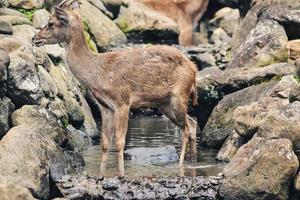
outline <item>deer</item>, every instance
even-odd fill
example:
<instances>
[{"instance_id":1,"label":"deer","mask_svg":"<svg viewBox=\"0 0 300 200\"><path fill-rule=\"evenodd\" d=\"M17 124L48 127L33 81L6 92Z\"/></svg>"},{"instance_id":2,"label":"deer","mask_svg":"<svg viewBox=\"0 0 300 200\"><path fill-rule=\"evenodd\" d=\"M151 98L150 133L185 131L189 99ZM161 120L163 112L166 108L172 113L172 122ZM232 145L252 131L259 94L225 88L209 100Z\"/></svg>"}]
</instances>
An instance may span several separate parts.
<instances>
[{"instance_id":1,"label":"deer","mask_svg":"<svg viewBox=\"0 0 300 200\"><path fill-rule=\"evenodd\" d=\"M79 6L79 2L75 0L67 6L61 5L54 7L54 12L51 16L47 25L36 34L33 38L33 44L39 46L58 43L64 46L66 61L73 75L84 85L88 88L99 104L102 121L101 143L102 155L100 166L100 174L103 175L107 165L108 151L114 135L117 153L118 163L118 176L124 176L124 156L125 138L128 127L128 121L130 108L136 108L157 106L164 115L166 116L182 130L182 139L181 150L179 160L179 168L183 168L186 149L189 142L191 158L194 160L197 152L196 145L196 130L197 122L187 114L188 101L192 100L193 105L197 105L197 99L196 76L197 70L195 64L193 63L176 48L162 45L157 45L141 48L136 48L120 50L103 53L96 53L90 50L85 40L82 24L80 16L76 10Z\"/></svg>"},{"instance_id":2,"label":"deer","mask_svg":"<svg viewBox=\"0 0 300 200\"><path fill-rule=\"evenodd\" d=\"M180 45L187 46L191 46L193 43L193 39L192 35L193 31L197 28L198 23L206 11L210 0L125 0L125 5L133 1L141 3L152 9L161 13L167 16L175 21L178 25L180 31L178 40Z\"/></svg>"}]
</instances>

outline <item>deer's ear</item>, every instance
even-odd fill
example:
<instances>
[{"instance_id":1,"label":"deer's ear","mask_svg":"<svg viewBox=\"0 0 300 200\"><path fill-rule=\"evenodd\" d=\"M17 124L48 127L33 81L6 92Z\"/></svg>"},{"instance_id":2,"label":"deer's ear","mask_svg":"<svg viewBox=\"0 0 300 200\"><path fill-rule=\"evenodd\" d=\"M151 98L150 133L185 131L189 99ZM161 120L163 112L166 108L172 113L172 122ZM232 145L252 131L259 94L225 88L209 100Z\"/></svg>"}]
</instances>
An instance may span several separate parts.
<instances>
[{"instance_id":1,"label":"deer's ear","mask_svg":"<svg viewBox=\"0 0 300 200\"><path fill-rule=\"evenodd\" d=\"M58 21L62 23L64 25L68 25L69 21L69 18L67 12L62 9L59 7L54 7L55 13L55 15Z\"/></svg>"}]
</instances>

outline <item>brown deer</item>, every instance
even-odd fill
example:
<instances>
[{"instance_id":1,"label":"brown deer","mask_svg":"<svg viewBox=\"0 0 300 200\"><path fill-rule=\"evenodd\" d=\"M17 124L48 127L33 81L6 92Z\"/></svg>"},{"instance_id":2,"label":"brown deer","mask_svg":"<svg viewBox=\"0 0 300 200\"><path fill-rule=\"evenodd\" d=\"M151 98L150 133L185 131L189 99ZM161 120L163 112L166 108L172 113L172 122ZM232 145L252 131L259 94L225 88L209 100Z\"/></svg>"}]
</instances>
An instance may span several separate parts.
<instances>
[{"instance_id":1,"label":"brown deer","mask_svg":"<svg viewBox=\"0 0 300 200\"><path fill-rule=\"evenodd\" d=\"M199 21L205 12L206 12L209 0L125 0L128 4L131 1L135 1L140 2L149 7L161 13L162 13L171 18L177 23L180 31L179 40L179 44L186 46L192 45L192 35L193 31L197 26Z\"/></svg>"},{"instance_id":2,"label":"brown deer","mask_svg":"<svg viewBox=\"0 0 300 200\"><path fill-rule=\"evenodd\" d=\"M190 95L195 105L197 101L196 83L195 80L197 71L195 65L178 50L174 48L165 46L154 46L136 49L128 49L124 50L98 54L90 50L85 41L82 23L78 14L69 8L75 8L80 5L74 1L69 6L67 10L65 6L55 7L55 13L49 20L49 24L34 36L33 41L37 46L48 44L60 43L63 44L66 50L66 59L71 71L80 82L89 88L93 95L99 103L102 119L102 158L100 170L101 174L105 170L110 143L113 135L115 135L116 145L118 157L118 171L120 176L124 175L124 154L125 137L127 132L129 109L132 107L139 107L158 106L163 114L183 130L182 144L179 165L183 167L185 153L188 141L190 141L190 145L192 157L195 158L196 152L196 133L195 131L196 123L192 118L187 115L187 107Z\"/></svg>"}]
</instances>

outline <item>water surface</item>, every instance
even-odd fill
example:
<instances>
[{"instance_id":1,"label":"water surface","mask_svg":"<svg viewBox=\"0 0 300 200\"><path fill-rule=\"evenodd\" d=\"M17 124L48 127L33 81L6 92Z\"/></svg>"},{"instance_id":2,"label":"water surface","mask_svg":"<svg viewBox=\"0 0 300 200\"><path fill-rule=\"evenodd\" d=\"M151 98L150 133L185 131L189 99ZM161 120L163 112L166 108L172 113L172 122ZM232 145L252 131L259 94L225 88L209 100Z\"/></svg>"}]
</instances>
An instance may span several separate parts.
<instances>
[{"instance_id":1,"label":"water surface","mask_svg":"<svg viewBox=\"0 0 300 200\"><path fill-rule=\"evenodd\" d=\"M163 147L167 145L174 145L179 153L180 152L181 136L180 129L171 122L165 117L156 118L142 117L143 118L131 119L129 121L129 126L126 141L125 149L129 149L139 147ZM184 171L185 176L210 176L217 175L222 171L223 165L215 163L216 152L207 150L198 150L197 162L191 163L186 160ZM125 172L126 176L134 177L157 176L179 176L180 174L177 163L160 166L142 166L134 164L129 160L125 160ZM82 172L91 176L98 176L101 156L100 145L95 145L88 148L83 154L86 164L86 165ZM117 169L117 155L115 150L114 141L109 154L109 159L105 176L115 176Z\"/></svg>"}]
</instances>

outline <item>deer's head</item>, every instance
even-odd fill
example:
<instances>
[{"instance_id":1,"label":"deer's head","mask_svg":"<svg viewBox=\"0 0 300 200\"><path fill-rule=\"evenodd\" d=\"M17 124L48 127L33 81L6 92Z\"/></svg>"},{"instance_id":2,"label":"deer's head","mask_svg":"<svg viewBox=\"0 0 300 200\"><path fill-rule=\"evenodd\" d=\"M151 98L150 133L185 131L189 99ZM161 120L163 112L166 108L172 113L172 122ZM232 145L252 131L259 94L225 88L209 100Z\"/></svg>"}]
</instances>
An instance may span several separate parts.
<instances>
[{"instance_id":1,"label":"deer's head","mask_svg":"<svg viewBox=\"0 0 300 200\"><path fill-rule=\"evenodd\" d=\"M79 7L79 3L75 0L70 4L66 6L65 4L61 4L58 6L54 7L54 13L50 18L48 24L34 36L33 41L34 45L40 46L48 44L64 43L68 43L70 40L72 30L76 27L81 26L81 22L78 14L72 11L74 9ZM64 3L66 2L65 0Z\"/></svg>"}]
</instances>

